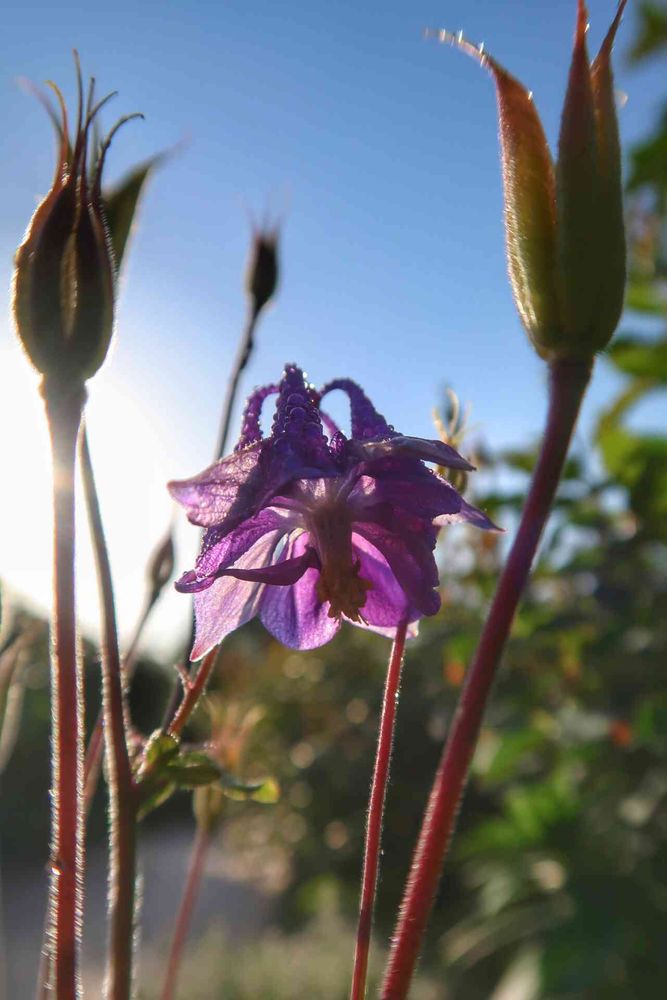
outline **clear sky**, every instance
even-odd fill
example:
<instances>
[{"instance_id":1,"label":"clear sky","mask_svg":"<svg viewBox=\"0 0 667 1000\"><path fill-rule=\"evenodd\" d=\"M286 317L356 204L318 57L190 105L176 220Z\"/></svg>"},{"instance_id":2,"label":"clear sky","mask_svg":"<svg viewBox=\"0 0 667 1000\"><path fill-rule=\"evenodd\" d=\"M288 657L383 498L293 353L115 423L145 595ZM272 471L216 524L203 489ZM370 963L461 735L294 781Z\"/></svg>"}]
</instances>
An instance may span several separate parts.
<instances>
[{"instance_id":1,"label":"clear sky","mask_svg":"<svg viewBox=\"0 0 667 1000\"><path fill-rule=\"evenodd\" d=\"M54 143L45 113L16 81L54 79L73 98L72 46L81 52L84 72L96 74L100 89L118 89L117 114L141 109L147 120L129 125L116 139L109 158L109 180L155 151L186 139L184 147L154 178L145 200L123 280L113 357L90 385L89 424L117 585L122 629L130 629L141 590L146 555L172 515L163 482L201 470L211 457L227 375L244 312L241 283L249 238L248 213L260 218L267 209L283 216L281 291L274 309L265 316L243 389L276 379L285 360L300 362L317 384L343 374L359 380L391 422L405 432L433 436L429 413L448 384L472 407L472 421L493 447L524 443L538 432L543 415L543 373L518 324L506 278L494 90L490 79L469 58L421 37L424 26L462 28L471 40L481 42L533 91L550 140L556 137L574 24L575 0L493 0L349 2L243 0L40 4L27 0L4 11L0 47L0 118L3 134L0 164L0 288L10 283L12 254L53 172ZM0 574L15 588L43 604L48 600L50 547L49 480L44 431L34 378L14 341L7 296L0 317L0 414L3 491L0 521ZM629 73L623 55L633 34L631 9L621 30L616 61L618 87L628 98L620 114L623 138L630 143L647 131L664 90L664 65ZM173 638L175 623L184 620L186 599L174 595L166 602L152 636ZM590 0L590 43L596 50L615 10L611 0ZM599 366L583 423L615 388L614 377ZM84 620L94 622L96 600L86 557L79 577ZM187 568L196 542L196 530L180 529L180 568Z\"/></svg>"}]
</instances>

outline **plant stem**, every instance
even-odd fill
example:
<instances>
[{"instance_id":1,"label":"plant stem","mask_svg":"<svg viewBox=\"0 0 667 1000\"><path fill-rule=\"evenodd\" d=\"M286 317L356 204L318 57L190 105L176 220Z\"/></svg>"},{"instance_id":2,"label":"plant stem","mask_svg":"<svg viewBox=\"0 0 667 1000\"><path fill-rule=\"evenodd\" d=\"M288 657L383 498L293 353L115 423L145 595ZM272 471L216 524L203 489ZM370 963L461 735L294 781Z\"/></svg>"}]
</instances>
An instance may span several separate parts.
<instances>
[{"instance_id":1,"label":"plant stem","mask_svg":"<svg viewBox=\"0 0 667 1000\"><path fill-rule=\"evenodd\" d=\"M170 950L165 983L162 994L162 1000L174 1000L180 966L194 905L199 889L210 837L208 829L200 824L194 840L184 889L174 929Z\"/></svg>"},{"instance_id":2,"label":"plant stem","mask_svg":"<svg viewBox=\"0 0 667 1000\"><path fill-rule=\"evenodd\" d=\"M104 713L103 708L98 714L86 751L84 765L84 815L88 816L97 787L101 768L104 740ZM136 624L133 637L122 661L123 683L124 687L128 686L132 678L134 670L136 653L141 635L152 610L157 602L158 595L153 591L148 597Z\"/></svg>"},{"instance_id":3,"label":"plant stem","mask_svg":"<svg viewBox=\"0 0 667 1000\"><path fill-rule=\"evenodd\" d=\"M176 711L168 729L169 734L175 737L180 737L181 733L200 698L203 693L217 658L219 647L215 647L206 656L198 666L196 675L192 681L184 677L184 692L182 700Z\"/></svg>"},{"instance_id":4,"label":"plant stem","mask_svg":"<svg viewBox=\"0 0 667 1000\"><path fill-rule=\"evenodd\" d=\"M133 939L134 933L136 841L136 793L126 739L129 717L123 684L110 565L86 433L84 427L80 454L85 496L96 563L102 620L102 665L104 728L109 794L110 848L109 895L108 900L110 923L105 991L107 1000L129 1000L132 990Z\"/></svg>"},{"instance_id":5,"label":"plant stem","mask_svg":"<svg viewBox=\"0 0 667 1000\"><path fill-rule=\"evenodd\" d=\"M406 997L439 880L491 687L557 488L580 407L591 373L592 361L552 362L549 369L549 406L545 434L516 537L497 587L475 656L470 667L430 795L400 911L381 995L384 1000L401 1000Z\"/></svg>"},{"instance_id":6,"label":"plant stem","mask_svg":"<svg viewBox=\"0 0 667 1000\"><path fill-rule=\"evenodd\" d=\"M224 456L227 445L231 421L241 376L249 361L254 345L254 337L259 313L251 301L248 308L248 313L239 344L234 366L228 384L221 420L214 460L219 460Z\"/></svg>"},{"instance_id":7,"label":"plant stem","mask_svg":"<svg viewBox=\"0 0 667 1000\"><path fill-rule=\"evenodd\" d=\"M383 816L389 772L407 625L403 621L397 628L392 648L386 676L373 777L369 801L362 879L362 885L350 1000L363 1000L366 992L366 982L373 913L377 886Z\"/></svg>"},{"instance_id":8,"label":"plant stem","mask_svg":"<svg viewBox=\"0 0 667 1000\"><path fill-rule=\"evenodd\" d=\"M81 808L83 741L83 668L78 660L75 609L75 517L74 474L77 438L85 399L83 385L68 386L46 378L42 384L53 459L54 547L54 602L52 622L51 683L52 722L52 817L48 933L44 944L47 974L57 1000L73 1000L77 997L84 858Z\"/></svg>"}]
</instances>

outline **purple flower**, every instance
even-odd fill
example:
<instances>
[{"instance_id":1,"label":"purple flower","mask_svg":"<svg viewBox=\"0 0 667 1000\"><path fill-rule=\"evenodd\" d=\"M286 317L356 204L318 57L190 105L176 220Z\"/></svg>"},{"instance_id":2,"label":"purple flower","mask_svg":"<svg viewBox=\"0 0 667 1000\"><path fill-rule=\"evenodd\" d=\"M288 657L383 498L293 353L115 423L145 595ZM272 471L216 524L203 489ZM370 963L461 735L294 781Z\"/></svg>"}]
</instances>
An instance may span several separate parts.
<instances>
[{"instance_id":1,"label":"purple flower","mask_svg":"<svg viewBox=\"0 0 667 1000\"><path fill-rule=\"evenodd\" d=\"M411 623L439 611L438 573L433 553L439 526L466 521L486 530L495 527L483 513L467 503L451 485L424 465L424 460L455 469L471 470L472 466L446 443L399 435L374 408L359 386L347 379L334 380L318 392L306 382L300 368L289 365L279 385L259 389L247 400L240 439L233 453L191 479L169 483L170 494L186 508L189 521L206 529L195 569L185 573L176 584L178 591L195 593L196 637L191 656L195 661L241 624L258 615L270 632L285 645L299 649L315 648L332 639L343 619L389 636L404 618ZM321 399L336 388L348 393L351 410L351 438L347 438L320 408ZM263 403L271 393L278 395L271 435L263 438L259 423Z\"/></svg>"}]
</instances>

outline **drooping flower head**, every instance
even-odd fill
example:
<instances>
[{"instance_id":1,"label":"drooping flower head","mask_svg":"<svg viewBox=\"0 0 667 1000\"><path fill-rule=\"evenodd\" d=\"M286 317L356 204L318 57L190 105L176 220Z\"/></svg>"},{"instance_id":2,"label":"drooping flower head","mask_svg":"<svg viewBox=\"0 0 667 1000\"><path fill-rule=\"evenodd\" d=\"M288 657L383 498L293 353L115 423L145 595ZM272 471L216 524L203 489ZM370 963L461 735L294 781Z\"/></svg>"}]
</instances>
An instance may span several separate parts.
<instances>
[{"instance_id":1,"label":"drooping flower head","mask_svg":"<svg viewBox=\"0 0 667 1000\"><path fill-rule=\"evenodd\" d=\"M189 521L206 529L196 566L176 583L178 591L195 593L196 633L191 659L198 659L233 630L256 615L276 638L292 648L310 649L329 641L344 620L389 635L403 620L413 623L439 610L438 575L434 554L438 526L464 521L485 529L494 527L485 515L465 501L446 480L426 467L424 461L454 469L473 469L467 461L445 442L402 436L378 413L359 386L347 379L334 380L319 391L307 383L300 368L288 365L279 385L259 389L248 399L236 451L192 479L169 483L170 494L186 508ZM322 398L334 390L344 390L350 401L351 437L345 436L321 408ZM264 439L260 426L261 406L274 393L278 397L270 436Z\"/></svg>"}]
</instances>

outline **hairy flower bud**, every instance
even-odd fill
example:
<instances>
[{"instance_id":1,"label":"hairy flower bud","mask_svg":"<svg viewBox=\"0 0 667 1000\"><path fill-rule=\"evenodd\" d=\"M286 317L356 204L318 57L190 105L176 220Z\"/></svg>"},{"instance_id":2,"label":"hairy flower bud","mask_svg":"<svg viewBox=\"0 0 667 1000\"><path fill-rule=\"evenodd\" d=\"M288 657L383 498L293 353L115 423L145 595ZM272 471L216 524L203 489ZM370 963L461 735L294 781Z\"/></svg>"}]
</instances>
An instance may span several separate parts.
<instances>
[{"instance_id":1,"label":"hairy flower bud","mask_svg":"<svg viewBox=\"0 0 667 1000\"><path fill-rule=\"evenodd\" d=\"M545 359L588 359L608 344L620 318L625 284L625 250L620 153L611 68L611 52L626 0L622 0L595 62L590 65L586 46L587 12L583 0L578 0L577 23L568 86L562 114L557 163L554 168L541 123L529 91L482 49L446 32L438 32L440 40L454 43L487 67L494 77L498 101L508 263L514 298L523 324L537 352Z\"/></svg>"},{"instance_id":2,"label":"hairy flower bud","mask_svg":"<svg viewBox=\"0 0 667 1000\"><path fill-rule=\"evenodd\" d=\"M278 228L259 230L254 232L246 279L246 285L254 313L258 315L261 310L271 299L275 293L278 281L278 257L277 253L278 235Z\"/></svg>"},{"instance_id":3,"label":"hairy flower bud","mask_svg":"<svg viewBox=\"0 0 667 1000\"><path fill-rule=\"evenodd\" d=\"M101 179L105 155L115 131L127 118L122 119L97 149L90 138L91 126L108 97L94 105L92 82L84 110L81 75L77 59L79 106L74 140L70 142L67 111L60 91L52 84L61 108L59 117L49 108L59 135L58 161L52 187L33 215L24 239L16 254L13 288L13 310L18 336L31 362L42 375L65 381L83 382L95 373L106 357L113 329L115 286L114 259L101 196Z\"/></svg>"}]
</instances>

